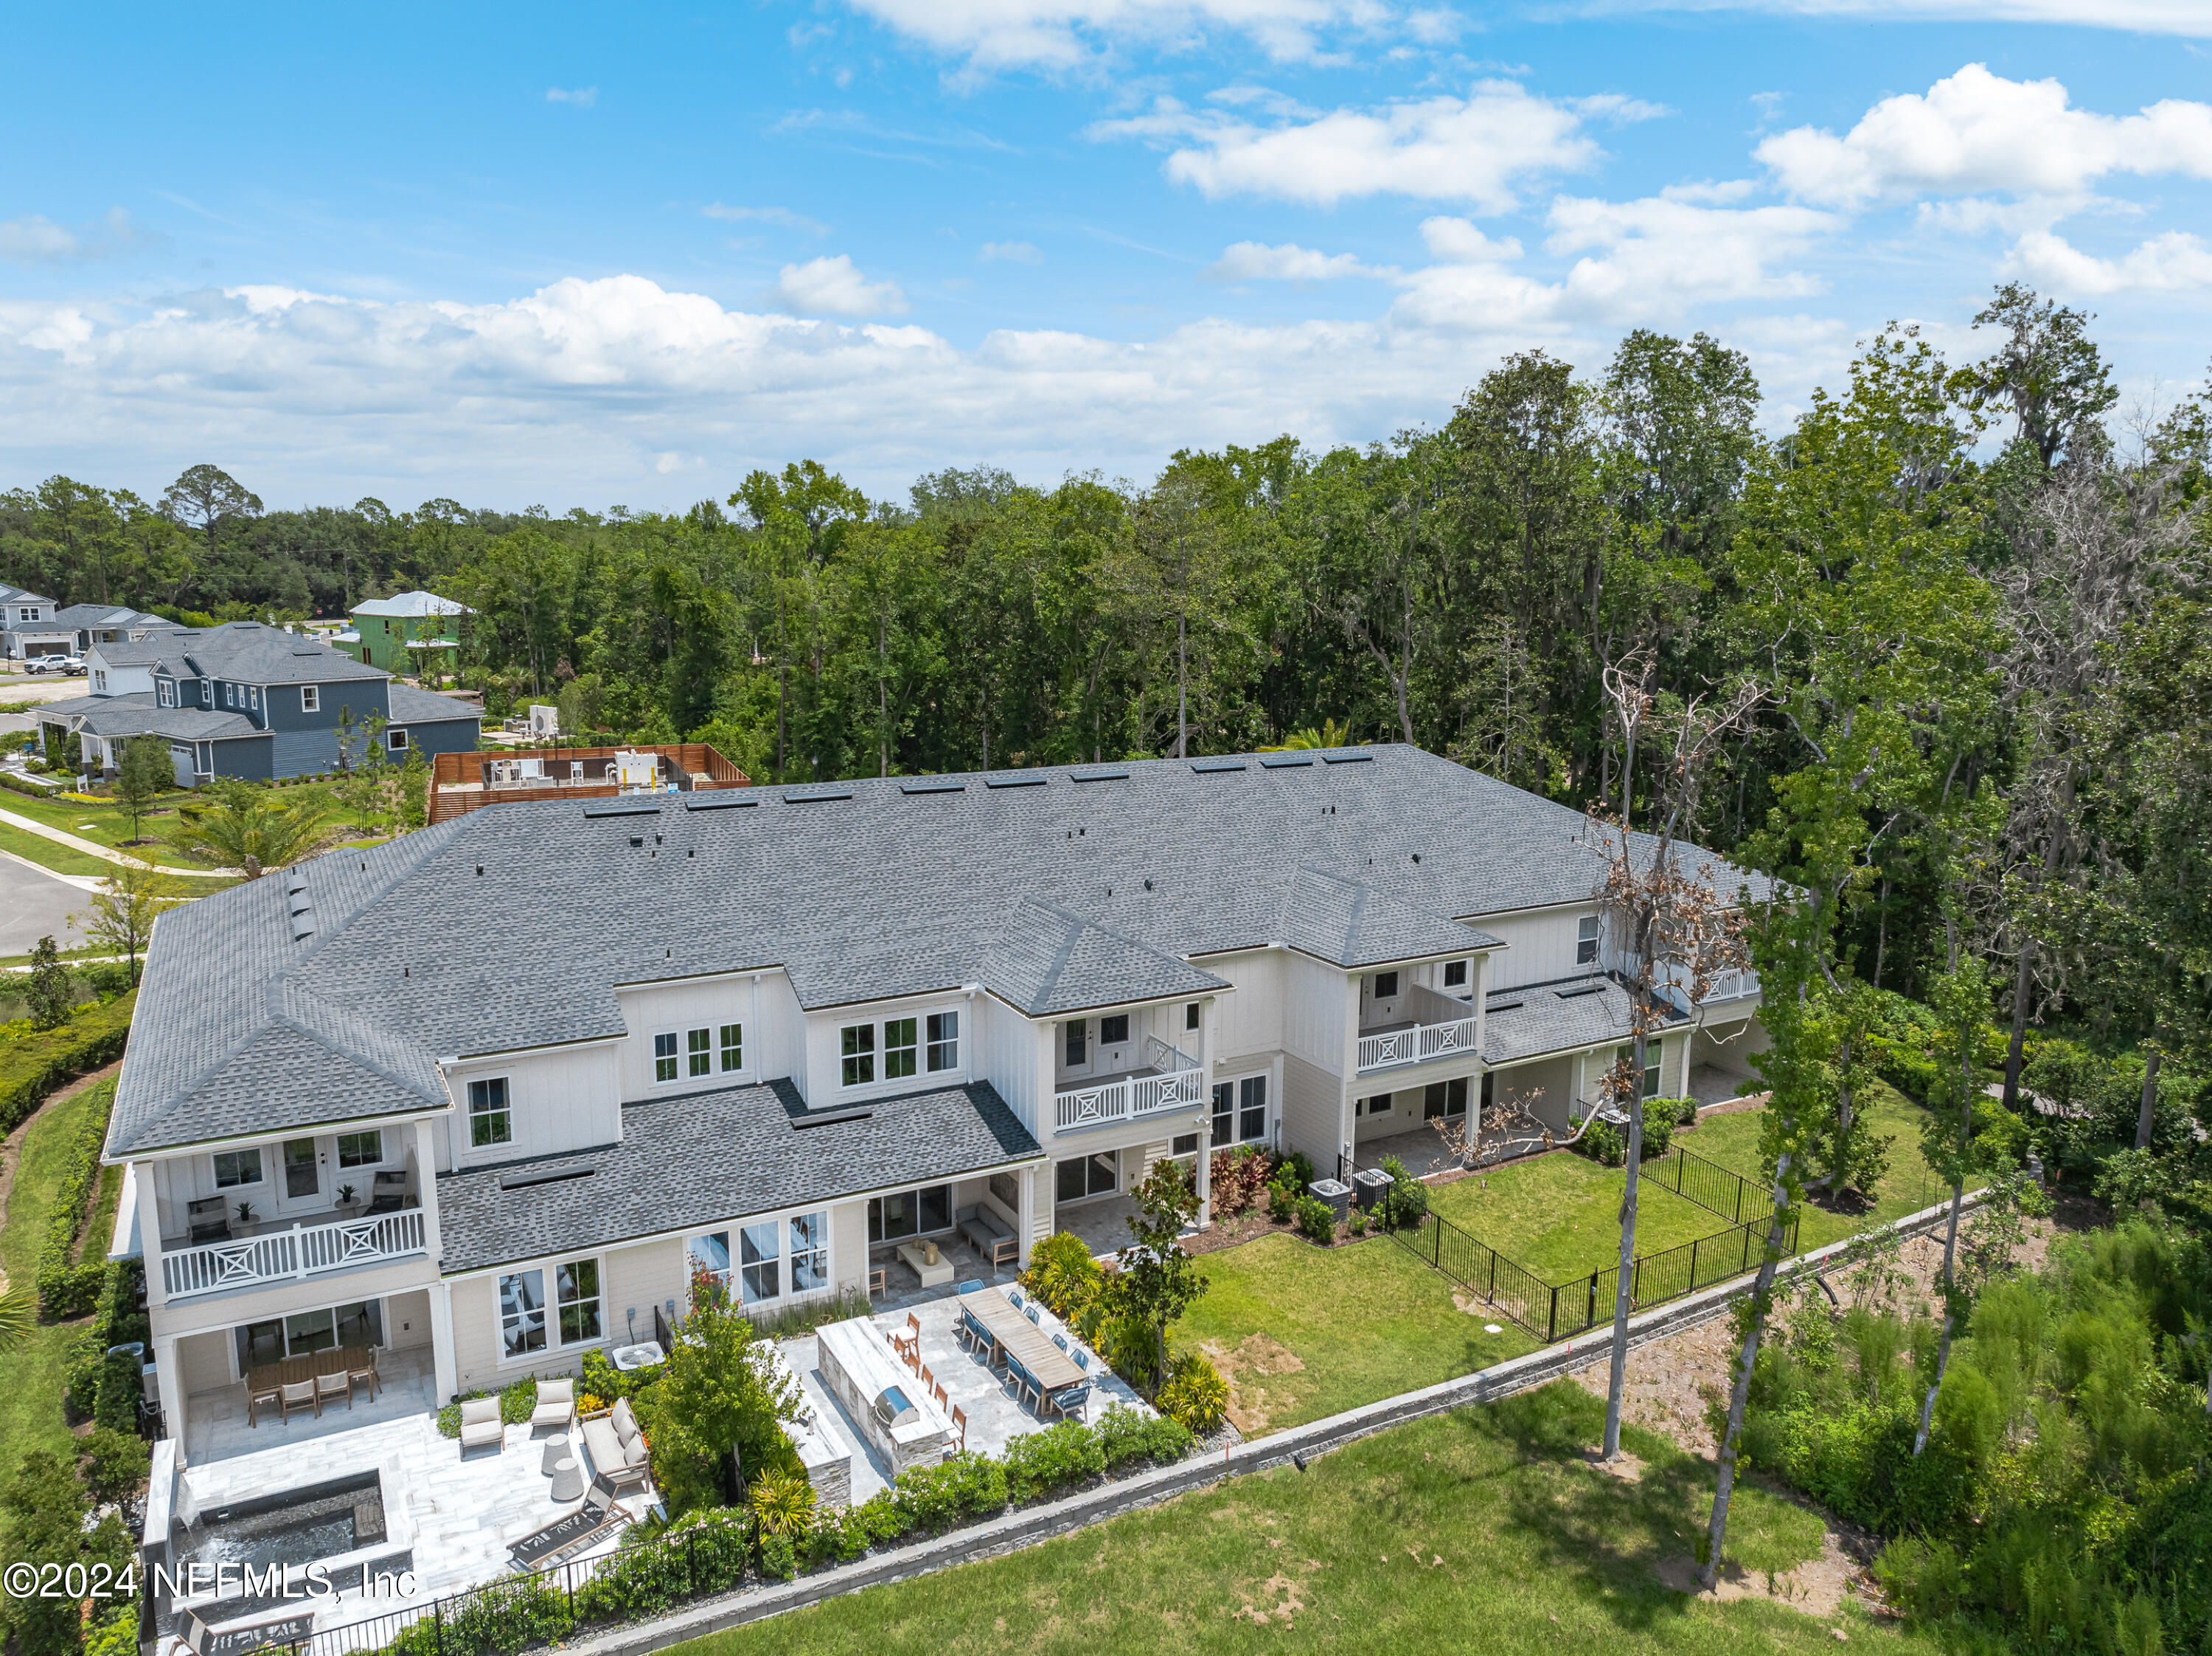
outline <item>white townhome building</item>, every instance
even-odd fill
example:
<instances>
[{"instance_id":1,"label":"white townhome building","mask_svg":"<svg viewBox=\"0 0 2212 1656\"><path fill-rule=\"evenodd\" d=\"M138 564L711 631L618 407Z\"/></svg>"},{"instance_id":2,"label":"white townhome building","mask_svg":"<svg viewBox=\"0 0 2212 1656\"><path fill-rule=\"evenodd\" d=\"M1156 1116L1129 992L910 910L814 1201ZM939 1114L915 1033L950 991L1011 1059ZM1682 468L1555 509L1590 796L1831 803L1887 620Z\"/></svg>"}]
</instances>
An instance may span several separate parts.
<instances>
[{"instance_id":1,"label":"white townhome building","mask_svg":"<svg viewBox=\"0 0 2212 1656\"><path fill-rule=\"evenodd\" d=\"M1395 746L505 806L241 885L164 917L155 932L106 1154L128 1169L118 1247L144 1254L161 1398L173 1435L252 1364L335 1344L374 1344L434 1366L436 1396L574 1368L584 1350L646 1338L700 1267L726 1272L746 1303L769 1311L890 1272L894 1289L916 1283L896 1252L980 1219L1016 1255L1060 1227L1095 1233L1154 1162L1185 1157L1206 1189L1207 1150L1244 1142L1303 1150L1330 1174L1381 1139L1512 1100L1564 1125L1587 1109L1627 1034L1629 1005L1593 895L1604 866L1579 815L1413 748ZM1756 1034L1757 982L1745 974L1671 1015L1645 1089L1679 1095L1696 1071L1739 1074Z\"/></svg>"}]
</instances>

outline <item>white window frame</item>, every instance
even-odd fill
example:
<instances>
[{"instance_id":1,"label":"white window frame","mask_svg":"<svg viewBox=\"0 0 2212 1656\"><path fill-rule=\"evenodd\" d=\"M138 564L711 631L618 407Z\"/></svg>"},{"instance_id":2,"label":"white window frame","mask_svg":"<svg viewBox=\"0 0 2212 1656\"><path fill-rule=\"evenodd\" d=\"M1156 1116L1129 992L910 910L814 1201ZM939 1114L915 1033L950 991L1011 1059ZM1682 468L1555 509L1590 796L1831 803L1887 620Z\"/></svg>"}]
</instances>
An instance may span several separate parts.
<instances>
[{"instance_id":1,"label":"white window frame","mask_svg":"<svg viewBox=\"0 0 2212 1656\"><path fill-rule=\"evenodd\" d=\"M960 1068L960 1011L957 1008L925 1015L923 1026L927 1073L934 1075L957 1071Z\"/></svg>"},{"instance_id":2,"label":"white window frame","mask_svg":"<svg viewBox=\"0 0 2212 1656\"><path fill-rule=\"evenodd\" d=\"M1446 990L1471 987L1471 961L1463 959L1443 962L1442 982ZM1455 980L1453 975L1455 970L1459 975Z\"/></svg>"},{"instance_id":3,"label":"white window frame","mask_svg":"<svg viewBox=\"0 0 2212 1656\"><path fill-rule=\"evenodd\" d=\"M945 1077L963 1071L962 1044L964 1035L960 1009L939 1006L936 1010L918 1007L837 1025L832 1057L836 1088L841 1094L910 1088L926 1077ZM912 1065L902 1073L891 1073L895 1065L902 1062ZM943 1038L944 1020L951 1020L950 1039ZM912 1025L911 1039L906 1038L905 1025ZM933 1036L933 1024L940 1033Z\"/></svg>"},{"instance_id":4,"label":"white window frame","mask_svg":"<svg viewBox=\"0 0 2212 1656\"><path fill-rule=\"evenodd\" d=\"M1597 962L1600 949L1601 926L1600 917L1593 914L1578 918L1575 962L1578 967Z\"/></svg>"},{"instance_id":5,"label":"white window frame","mask_svg":"<svg viewBox=\"0 0 2212 1656\"><path fill-rule=\"evenodd\" d=\"M409 733L405 727L388 726L385 733L388 751L403 751L408 749L410 741Z\"/></svg>"},{"instance_id":6,"label":"white window frame","mask_svg":"<svg viewBox=\"0 0 2212 1656\"><path fill-rule=\"evenodd\" d=\"M514 1143L513 1104L511 1078L506 1076L474 1077L465 1084L464 1101L468 1125L468 1148L471 1150L495 1149ZM488 1121L495 1117L502 1119L503 1131L499 1137L478 1138L476 1125L480 1117ZM498 1089L498 1104L495 1107L490 1102L495 1087ZM483 1089L483 1107L479 1107L477 1088Z\"/></svg>"},{"instance_id":7,"label":"white window frame","mask_svg":"<svg viewBox=\"0 0 2212 1656\"><path fill-rule=\"evenodd\" d=\"M864 1022L838 1026L838 1044L839 1083L842 1089L873 1086L878 1079L876 1063L878 1027L874 1020Z\"/></svg>"},{"instance_id":8,"label":"white window frame","mask_svg":"<svg viewBox=\"0 0 2212 1656\"><path fill-rule=\"evenodd\" d=\"M316 713L319 711L319 686L308 684L300 687L301 711L305 713Z\"/></svg>"},{"instance_id":9,"label":"white window frame","mask_svg":"<svg viewBox=\"0 0 2212 1656\"><path fill-rule=\"evenodd\" d=\"M911 1015L902 1017L886 1018L881 1022L880 1065L881 1078L886 1082L911 1079L919 1073L923 1023L921 1016Z\"/></svg>"},{"instance_id":10,"label":"white window frame","mask_svg":"<svg viewBox=\"0 0 2212 1656\"><path fill-rule=\"evenodd\" d=\"M1275 1105L1270 1069L1233 1077L1216 1077L1206 1101L1210 1146L1218 1149L1244 1144L1265 1144L1273 1143ZM1226 1113L1231 1132L1226 1138L1212 1135L1212 1125L1224 1114L1215 1095L1225 1087L1230 1092ZM1261 1131L1249 1137L1243 1133L1245 1113L1256 1107L1261 1114ZM1257 1083L1261 1096L1257 1106L1248 1102L1249 1087Z\"/></svg>"},{"instance_id":11,"label":"white window frame","mask_svg":"<svg viewBox=\"0 0 2212 1656\"><path fill-rule=\"evenodd\" d=\"M261 1146L254 1146L235 1150L214 1152L211 1158L215 1189L221 1190L240 1189L260 1186L266 1182L266 1166ZM222 1163L226 1158L235 1158L251 1156L253 1159L253 1171L252 1178L234 1178L226 1183L222 1173Z\"/></svg>"},{"instance_id":12,"label":"white window frame","mask_svg":"<svg viewBox=\"0 0 2212 1656\"><path fill-rule=\"evenodd\" d=\"M337 1134L333 1149L337 1166L342 1169L355 1169L380 1167L386 1161L381 1129L364 1129ZM348 1139L358 1140L364 1137L374 1137L376 1142L376 1154L372 1159L347 1161L345 1143Z\"/></svg>"},{"instance_id":13,"label":"white window frame","mask_svg":"<svg viewBox=\"0 0 2212 1656\"><path fill-rule=\"evenodd\" d=\"M259 711L261 704L259 686L247 686L247 695L249 710L256 712Z\"/></svg>"},{"instance_id":14,"label":"white window frame","mask_svg":"<svg viewBox=\"0 0 2212 1656\"><path fill-rule=\"evenodd\" d=\"M715 1066L720 1049L720 1028L711 1024L701 1026L682 1026L653 1031L651 1055L653 1085L656 1088L680 1087L687 1083L709 1080L716 1072Z\"/></svg>"},{"instance_id":15,"label":"white window frame","mask_svg":"<svg viewBox=\"0 0 2212 1656\"><path fill-rule=\"evenodd\" d=\"M686 1282L702 1266L730 1290L738 1308L778 1307L820 1298L836 1291L834 1232L830 1205L821 1204L741 1217L714 1228L693 1233L685 1237ZM775 1242L774 1253L762 1253L747 1263L747 1232L763 1232ZM802 1289L794 1282L802 1260L820 1271L817 1285ZM757 1286L764 1266L775 1271L777 1292L771 1295L749 1291ZM718 1266L713 1261L717 1252L726 1263ZM705 1244L712 1244L712 1251L702 1253Z\"/></svg>"},{"instance_id":16,"label":"white window frame","mask_svg":"<svg viewBox=\"0 0 2212 1656\"><path fill-rule=\"evenodd\" d=\"M715 1028L716 1039L717 1073L737 1074L744 1071L744 1026L741 1021L719 1024Z\"/></svg>"},{"instance_id":17,"label":"white window frame","mask_svg":"<svg viewBox=\"0 0 2212 1656\"><path fill-rule=\"evenodd\" d=\"M177 687L173 681L164 679L157 682L157 702L160 707L167 708L175 707Z\"/></svg>"}]
</instances>

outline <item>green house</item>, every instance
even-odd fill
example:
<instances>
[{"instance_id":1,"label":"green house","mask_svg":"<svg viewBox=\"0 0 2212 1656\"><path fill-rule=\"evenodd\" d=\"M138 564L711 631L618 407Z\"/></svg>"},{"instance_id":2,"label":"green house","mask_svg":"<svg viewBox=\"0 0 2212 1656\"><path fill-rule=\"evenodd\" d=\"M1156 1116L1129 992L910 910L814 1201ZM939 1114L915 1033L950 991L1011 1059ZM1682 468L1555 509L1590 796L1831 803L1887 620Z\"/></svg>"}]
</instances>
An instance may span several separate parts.
<instances>
[{"instance_id":1,"label":"green house","mask_svg":"<svg viewBox=\"0 0 2212 1656\"><path fill-rule=\"evenodd\" d=\"M365 600L349 611L354 625L352 634L340 634L331 641L337 647L362 663L396 674L414 674L417 664L410 653L410 646L434 647L445 656L442 664L432 664L440 673L451 673L459 647L461 617L472 612L465 606L428 591L410 591L386 598Z\"/></svg>"}]
</instances>

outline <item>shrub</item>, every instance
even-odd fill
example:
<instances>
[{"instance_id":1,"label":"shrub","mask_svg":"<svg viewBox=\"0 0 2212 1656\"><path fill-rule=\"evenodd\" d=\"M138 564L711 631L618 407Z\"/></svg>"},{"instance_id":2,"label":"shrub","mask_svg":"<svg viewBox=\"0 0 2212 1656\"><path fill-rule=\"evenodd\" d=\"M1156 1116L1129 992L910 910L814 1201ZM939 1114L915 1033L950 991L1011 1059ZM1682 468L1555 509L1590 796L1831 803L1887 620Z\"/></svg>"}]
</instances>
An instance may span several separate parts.
<instances>
[{"instance_id":1,"label":"shrub","mask_svg":"<svg viewBox=\"0 0 2212 1656\"><path fill-rule=\"evenodd\" d=\"M762 1571L764 1576L787 1581L795 1579L798 1573L798 1553L793 1539L788 1534L776 1533L764 1536L761 1544Z\"/></svg>"},{"instance_id":2,"label":"shrub","mask_svg":"<svg viewBox=\"0 0 2212 1656\"><path fill-rule=\"evenodd\" d=\"M1107 1409L1095 1431L1109 1471L1143 1459L1164 1465L1181 1459L1192 1447L1192 1433L1179 1422L1165 1416L1148 1415L1117 1404Z\"/></svg>"},{"instance_id":3,"label":"shrub","mask_svg":"<svg viewBox=\"0 0 2212 1656\"><path fill-rule=\"evenodd\" d=\"M136 1431L139 1404L143 1396L143 1376L141 1359L127 1351L101 1357L92 1413L97 1426L121 1432Z\"/></svg>"},{"instance_id":4,"label":"shrub","mask_svg":"<svg viewBox=\"0 0 2212 1656\"><path fill-rule=\"evenodd\" d=\"M44 1099L64 1083L123 1055L137 996L133 992L105 1006L88 1008L55 1028L0 1046L0 1135L10 1132L22 1123Z\"/></svg>"},{"instance_id":5,"label":"shrub","mask_svg":"<svg viewBox=\"0 0 2212 1656\"><path fill-rule=\"evenodd\" d=\"M1409 1171L1401 1159L1393 1156L1384 1157L1382 1169L1391 1175L1392 1184L1376 1205L1376 1222L1389 1230L1416 1227L1429 1210L1427 1188Z\"/></svg>"},{"instance_id":6,"label":"shrub","mask_svg":"<svg viewBox=\"0 0 2212 1656\"><path fill-rule=\"evenodd\" d=\"M1585 1155L1606 1166L1620 1166L1626 1162L1626 1146L1619 1131L1608 1122L1601 1119L1591 1121L1577 1142L1577 1147Z\"/></svg>"},{"instance_id":7,"label":"shrub","mask_svg":"<svg viewBox=\"0 0 2212 1656\"><path fill-rule=\"evenodd\" d=\"M1186 1352L1171 1360L1168 1378L1158 1392L1157 1401L1161 1412L1195 1436L1205 1436L1218 1429L1226 1416L1229 1395L1228 1383L1206 1357L1199 1352Z\"/></svg>"},{"instance_id":8,"label":"shrub","mask_svg":"<svg viewBox=\"0 0 2212 1656\"><path fill-rule=\"evenodd\" d=\"M118 1500L136 1491L149 1478L150 1448L135 1432L125 1432L100 1425L84 1440L86 1482L95 1499L104 1502Z\"/></svg>"},{"instance_id":9,"label":"shrub","mask_svg":"<svg viewBox=\"0 0 2212 1656\"><path fill-rule=\"evenodd\" d=\"M676 1520L656 1540L620 1550L574 1592L578 1621L625 1619L657 1615L691 1598L728 1589L743 1580L752 1550L753 1526L749 1514L727 1509L696 1511ZM450 1653L453 1643L449 1631L445 1647Z\"/></svg>"},{"instance_id":10,"label":"shrub","mask_svg":"<svg viewBox=\"0 0 2212 1656\"><path fill-rule=\"evenodd\" d=\"M1005 1454L1006 1491L1014 1501L1024 1501L1057 1494L1106 1471L1106 1456L1096 1434L1081 1422L1070 1421L1012 1440Z\"/></svg>"},{"instance_id":11,"label":"shrub","mask_svg":"<svg viewBox=\"0 0 2212 1656\"><path fill-rule=\"evenodd\" d=\"M1694 1097L1686 1096L1674 1099L1656 1099L1646 1101L1647 1113L1671 1113L1674 1125L1679 1127L1689 1127L1696 1125L1700 1105Z\"/></svg>"},{"instance_id":12,"label":"shrub","mask_svg":"<svg viewBox=\"0 0 2212 1656\"><path fill-rule=\"evenodd\" d=\"M967 1519L994 1513L1004 1507L1008 1499L1007 1470L998 1461L978 1451L955 1454L937 1466L911 1468L899 1475L890 1492L908 1526L936 1534Z\"/></svg>"},{"instance_id":13,"label":"shrub","mask_svg":"<svg viewBox=\"0 0 2212 1656\"><path fill-rule=\"evenodd\" d=\"M1213 1215L1218 1218L1240 1216L1262 1199L1273 1168L1268 1156L1250 1145L1241 1145L1213 1153L1209 1167L1209 1196Z\"/></svg>"},{"instance_id":14,"label":"shrub","mask_svg":"<svg viewBox=\"0 0 2212 1656\"><path fill-rule=\"evenodd\" d=\"M898 1540L915 1526L912 1516L890 1489L883 1490L854 1510L853 1515L870 1544L884 1545Z\"/></svg>"},{"instance_id":15,"label":"shrub","mask_svg":"<svg viewBox=\"0 0 2212 1656\"><path fill-rule=\"evenodd\" d=\"M84 1656L138 1656L138 1614L135 1605L115 1610L86 1635L83 1648Z\"/></svg>"},{"instance_id":16,"label":"shrub","mask_svg":"<svg viewBox=\"0 0 2212 1656\"><path fill-rule=\"evenodd\" d=\"M1073 1323L1092 1302L1102 1280L1102 1272L1087 1244L1072 1232L1061 1231L1033 1246L1030 1267L1018 1278L1022 1286L1065 1322Z\"/></svg>"},{"instance_id":17,"label":"shrub","mask_svg":"<svg viewBox=\"0 0 2212 1656\"><path fill-rule=\"evenodd\" d=\"M1280 1174L1267 1188L1268 1218L1276 1222L1286 1222L1294 1219L1300 1198L1297 1188Z\"/></svg>"},{"instance_id":18,"label":"shrub","mask_svg":"<svg viewBox=\"0 0 2212 1656\"><path fill-rule=\"evenodd\" d=\"M1347 1228L1352 1236L1364 1236L1368 1231L1368 1216L1366 1211L1354 1208L1347 1218ZM1378 1216L1378 1223L1382 1222Z\"/></svg>"},{"instance_id":19,"label":"shrub","mask_svg":"<svg viewBox=\"0 0 2212 1656\"><path fill-rule=\"evenodd\" d=\"M805 1477L781 1471L772 1471L754 1480L750 1489L749 1505L763 1536L789 1537L803 1533L811 1526L816 1510L816 1492Z\"/></svg>"},{"instance_id":20,"label":"shrub","mask_svg":"<svg viewBox=\"0 0 2212 1656\"><path fill-rule=\"evenodd\" d=\"M1654 1112L1647 1103L1645 1110L1640 1159L1650 1160L1665 1155L1670 1148L1675 1123L1665 1111Z\"/></svg>"},{"instance_id":21,"label":"shrub","mask_svg":"<svg viewBox=\"0 0 2212 1656\"><path fill-rule=\"evenodd\" d=\"M501 1422L511 1425L527 1422L536 1407L537 1379L526 1377L499 1392ZM462 1398L442 1408L437 1416L437 1429L446 1438L459 1438L461 1403L489 1395L480 1389L464 1394Z\"/></svg>"},{"instance_id":22,"label":"shrub","mask_svg":"<svg viewBox=\"0 0 2212 1656\"><path fill-rule=\"evenodd\" d=\"M1295 1210L1296 1222L1301 1234L1317 1244L1326 1246L1334 1241L1336 1222L1334 1209L1328 1204L1316 1198L1306 1197L1297 1201Z\"/></svg>"}]
</instances>

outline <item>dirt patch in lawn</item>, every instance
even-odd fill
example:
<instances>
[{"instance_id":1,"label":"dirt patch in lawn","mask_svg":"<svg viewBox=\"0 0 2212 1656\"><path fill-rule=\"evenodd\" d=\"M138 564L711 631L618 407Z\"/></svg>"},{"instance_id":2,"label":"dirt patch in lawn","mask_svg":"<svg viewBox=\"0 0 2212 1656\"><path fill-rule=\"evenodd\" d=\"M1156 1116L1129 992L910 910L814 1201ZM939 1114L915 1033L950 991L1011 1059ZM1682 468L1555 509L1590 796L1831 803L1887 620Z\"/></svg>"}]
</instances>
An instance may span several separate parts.
<instances>
[{"instance_id":1,"label":"dirt patch in lawn","mask_svg":"<svg viewBox=\"0 0 2212 1656\"><path fill-rule=\"evenodd\" d=\"M1248 1436L1266 1431L1271 1412L1281 1412L1297 1406L1294 1388L1279 1384L1272 1395L1264 1380L1304 1371L1305 1365L1297 1354L1264 1332L1254 1332L1232 1349L1214 1341L1203 1342L1200 1348L1228 1381L1231 1395L1226 1414L1239 1431Z\"/></svg>"},{"instance_id":2,"label":"dirt patch in lawn","mask_svg":"<svg viewBox=\"0 0 2212 1656\"><path fill-rule=\"evenodd\" d=\"M1825 1619L1834 1616L1856 1588L1866 1599L1875 1598L1874 1586L1863 1565L1847 1550L1841 1535L1833 1531L1824 1533L1820 1554L1785 1573L1753 1573L1735 1566L1723 1572L1714 1588L1708 1592L1699 1582L1695 1560L1684 1556L1661 1561L1656 1572L1663 1584L1673 1590L1722 1602L1747 1598L1763 1598Z\"/></svg>"}]
</instances>

